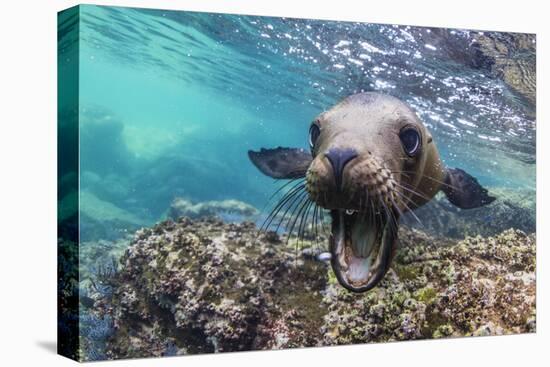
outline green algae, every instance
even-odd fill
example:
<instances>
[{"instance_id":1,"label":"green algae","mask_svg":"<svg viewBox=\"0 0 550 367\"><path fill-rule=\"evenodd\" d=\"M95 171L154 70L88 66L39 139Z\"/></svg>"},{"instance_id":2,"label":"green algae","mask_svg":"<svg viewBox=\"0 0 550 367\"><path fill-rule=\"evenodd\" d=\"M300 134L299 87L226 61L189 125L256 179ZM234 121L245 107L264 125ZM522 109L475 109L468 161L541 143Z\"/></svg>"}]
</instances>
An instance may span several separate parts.
<instances>
[{"instance_id":1,"label":"green algae","mask_svg":"<svg viewBox=\"0 0 550 367\"><path fill-rule=\"evenodd\" d=\"M421 274L420 270L417 266L413 265L399 265L397 264L393 266L394 270L396 271L400 279L404 281L417 279L420 274Z\"/></svg>"},{"instance_id":2,"label":"green algae","mask_svg":"<svg viewBox=\"0 0 550 367\"><path fill-rule=\"evenodd\" d=\"M433 302L436 298L438 294L436 290L434 288L430 287L426 287L416 291L415 294L417 300L424 303L425 304L429 304Z\"/></svg>"}]
</instances>

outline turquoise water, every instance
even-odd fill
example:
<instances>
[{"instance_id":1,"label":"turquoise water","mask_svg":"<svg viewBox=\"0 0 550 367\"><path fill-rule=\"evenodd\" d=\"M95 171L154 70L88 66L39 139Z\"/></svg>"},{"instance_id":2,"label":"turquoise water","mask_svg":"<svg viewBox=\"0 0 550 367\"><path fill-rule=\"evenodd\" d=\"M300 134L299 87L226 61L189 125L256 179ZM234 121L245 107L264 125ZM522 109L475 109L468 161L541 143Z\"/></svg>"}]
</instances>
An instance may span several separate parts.
<instances>
[{"instance_id":1,"label":"turquoise water","mask_svg":"<svg viewBox=\"0 0 550 367\"><path fill-rule=\"evenodd\" d=\"M80 13L79 77L80 171L81 203L92 217L111 217L131 222L148 224L162 219L175 196L194 201L237 199L261 209L278 184L262 175L249 163L246 150L264 147L286 146L307 148L308 124L320 113L350 94L373 90L388 93L409 103L429 127L447 165L466 169L486 187L535 190L535 109L501 80L471 61L471 43L476 32L459 30L444 33L438 29L358 23L88 6L82 6ZM70 55L70 42L60 56L62 73L63 58Z\"/></svg>"}]
</instances>

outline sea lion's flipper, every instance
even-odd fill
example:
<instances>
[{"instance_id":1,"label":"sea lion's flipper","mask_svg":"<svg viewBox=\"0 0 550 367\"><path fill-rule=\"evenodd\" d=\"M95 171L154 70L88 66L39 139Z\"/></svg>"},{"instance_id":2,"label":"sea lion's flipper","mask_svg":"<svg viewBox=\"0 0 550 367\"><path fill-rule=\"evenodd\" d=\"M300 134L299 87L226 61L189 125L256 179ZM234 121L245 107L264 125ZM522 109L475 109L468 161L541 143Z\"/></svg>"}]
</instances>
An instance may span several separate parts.
<instances>
[{"instance_id":1,"label":"sea lion's flipper","mask_svg":"<svg viewBox=\"0 0 550 367\"><path fill-rule=\"evenodd\" d=\"M480 185L476 178L475 178L463 170L458 168L448 168L446 173L445 182L441 188L450 202L460 208L465 209L470 209L480 207L489 204L497 198L489 195L488 190Z\"/></svg>"},{"instance_id":2,"label":"sea lion's flipper","mask_svg":"<svg viewBox=\"0 0 550 367\"><path fill-rule=\"evenodd\" d=\"M312 157L311 154L303 149L278 147L274 149L265 149L263 148L258 152L252 150L248 151L248 155L253 164L263 173L268 176L278 179L288 179L304 177L309 166L312 161Z\"/></svg>"}]
</instances>

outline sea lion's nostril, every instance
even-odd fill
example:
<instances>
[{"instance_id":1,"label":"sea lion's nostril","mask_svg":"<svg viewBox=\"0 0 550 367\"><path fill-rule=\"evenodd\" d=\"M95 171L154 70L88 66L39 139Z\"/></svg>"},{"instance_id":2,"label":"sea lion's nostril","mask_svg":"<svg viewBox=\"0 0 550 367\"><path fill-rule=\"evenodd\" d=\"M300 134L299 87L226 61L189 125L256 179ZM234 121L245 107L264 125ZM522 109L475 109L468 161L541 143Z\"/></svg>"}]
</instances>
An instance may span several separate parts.
<instances>
[{"instance_id":1,"label":"sea lion's nostril","mask_svg":"<svg viewBox=\"0 0 550 367\"><path fill-rule=\"evenodd\" d=\"M352 160L358 156L357 152L351 148L339 149L341 148L331 148L325 155L331 164L333 169L333 173L337 189L340 190L341 188L343 171L345 166Z\"/></svg>"}]
</instances>

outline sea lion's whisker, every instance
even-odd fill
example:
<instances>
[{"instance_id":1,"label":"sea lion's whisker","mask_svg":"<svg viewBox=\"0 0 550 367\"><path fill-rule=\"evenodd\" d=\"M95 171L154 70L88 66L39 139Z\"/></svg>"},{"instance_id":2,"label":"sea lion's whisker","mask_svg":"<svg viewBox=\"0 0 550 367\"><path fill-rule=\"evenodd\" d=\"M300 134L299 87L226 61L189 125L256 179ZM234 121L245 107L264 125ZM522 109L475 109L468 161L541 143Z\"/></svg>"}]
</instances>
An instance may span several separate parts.
<instances>
[{"instance_id":1,"label":"sea lion's whisker","mask_svg":"<svg viewBox=\"0 0 550 367\"><path fill-rule=\"evenodd\" d=\"M295 187L288 192L281 198L279 202L271 212L264 222L260 228L260 230L267 230L280 211L292 198L301 193L305 192L305 186L304 184Z\"/></svg>"},{"instance_id":2,"label":"sea lion's whisker","mask_svg":"<svg viewBox=\"0 0 550 367\"><path fill-rule=\"evenodd\" d=\"M420 177L422 178L426 178L431 180L441 185L443 185L450 188L454 190L458 190L459 188L446 182L439 180L433 177L426 174L424 174ZM415 174L418 172L410 171L390 171L393 173L408 173Z\"/></svg>"},{"instance_id":3,"label":"sea lion's whisker","mask_svg":"<svg viewBox=\"0 0 550 367\"><path fill-rule=\"evenodd\" d=\"M315 238L315 242L316 250L319 250L318 241L317 222L317 213L318 207L313 201L314 206L312 216L312 231Z\"/></svg>"},{"instance_id":4,"label":"sea lion's whisker","mask_svg":"<svg viewBox=\"0 0 550 367\"><path fill-rule=\"evenodd\" d=\"M329 236L326 229L325 224L324 214L322 209L320 209L319 212L320 221L322 230L325 236Z\"/></svg>"},{"instance_id":5,"label":"sea lion's whisker","mask_svg":"<svg viewBox=\"0 0 550 367\"><path fill-rule=\"evenodd\" d=\"M309 227L311 231L311 236L314 238L312 242L312 246L315 246L315 250L319 250L318 241L317 231L316 222L316 217L317 205L313 200L312 202L311 221L310 220Z\"/></svg>"},{"instance_id":6,"label":"sea lion's whisker","mask_svg":"<svg viewBox=\"0 0 550 367\"><path fill-rule=\"evenodd\" d=\"M260 231L262 231L267 230L270 226L272 222L276 217L282 208L284 208L287 203L293 198L297 195L299 195L301 191L299 187L293 192L285 195L279 202L272 210L268 216L264 221L261 227L260 226Z\"/></svg>"},{"instance_id":7,"label":"sea lion's whisker","mask_svg":"<svg viewBox=\"0 0 550 367\"><path fill-rule=\"evenodd\" d=\"M283 199L288 192L292 191L293 189L301 184L305 184L305 179L300 180L300 182L295 182L301 178L299 178L295 178L289 180L279 187L268 199L260 211L262 214L270 204L274 197L286 187L293 183L296 184L288 190L282 197L279 201Z\"/></svg>"},{"instance_id":8,"label":"sea lion's whisker","mask_svg":"<svg viewBox=\"0 0 550 367\"><path fill-rule=\"evenodd\" d=\"M307 195L307 193L300 196L300 200L294 208L289 218L287 225L287 236L286 243L287 247L293 233L295 225L305 205L306 205L311 201ZM295 266L297 265L298 251L297 253L299 243L297 242L295 246ZM290 230L288 230L290 222L293 218L294 217ZM294 214L298 207L300 208L295 216ZM284 216L279 224L279 226L284 218ZM299 232L298 234L298 240L299 238Z\"/></svg>"},{"instance_id":9,"label":"sea lion's whisker","mask_svg":"<svg viewBox=\"0 0 550 367\"><path fill-rule=\"evenodd\" d=\"M395 208L397 210L400 216L403 216L403 212L401 210L398 206L393 197L394 196L390 196L390 199L392 203L394 209Z\"/></svg>"},{"instance_id":10,"label":"sea lion's whisker","mask_svg":"<svg viewBox=\"0 0 550 367\"><path fill-rule=\"evenodd\" d=\"M309 208L311 204L311 201L307 201L305 205L305 209L304 210L299 217L298 227L297 232L297 241L298 239L297 245L301 244L300 243L303 239L303 233L304 227L303 229L304 221L304 216L307 215Z\"/></svg>"},{"instance_id":11,"label":"sea lion's whisker","mask_svg":"<svg viewBox=\"0 0 550 367\"><path fill-rule=\"evenodd\" d=\"M268 201L272 199L280 192L286 187L293 183L295 183L295 185L294 187L300 184L306 183L304 178L295 178L289 180L282 185L269 197ZM295 182L298 180L299 180L299 182Z\"/></svg>"},{"instance_id":12,"label":"sea lion's whisker","mask_svg":"<svg viewBox=\"0 0 550 367\"><path fill-rule=\"evenodd\" d=\"M300 220L300 223L298 235L302 245L304 244L304 240L305 232L307 228L309 214L311 210L312 204L313 206L313 201L309 200L309 202Z\"/></svg>"},{"instance_id":13,"label":"sea lion's whisker","mask_svg":"<svg viewBox=\"0 0 550 367\"><path fill-rule=\"evenodd\" d=\"M319 205L315 204L315 211L316 209L315 216L315 227L316 245L318 250L322 249L322 245L320 245L320 241L322 240L322 235L321 235L319 230L320 218L320 213L322 209Z\"/></svg>"},{"instance_id":14,"label":"sea lion's whisker","mask_svg":"<svg viewBox=\"0 0 550 367\"><path fill-rule=\"evenodd\" d=\"M269 198L264 206L261 211L262 213L271 201L277 194L279 192L285 187L292 183L294 183L294 186L293 186L286 192L283 195L278 201L276 206L283 201L285 197L295 190L298 186L304 185L305 187L305 180L303 180L299 182L294 182L296 180L290 180L290 181L286 183L271 195L271 197ZM265 224L265 222L261 225Z\"/></svg>"},{"instance_id":15,"label":"sea lion's whisker","mask_svg":"<svg viewBox=\"0 0 550 367\"><path fill-rule=\"evenodd\" d=\"M305 197L306 198L302 199L297 207L300 206L296 215L294 215L295 210L294 210L293 214L289 220L289 223L293 216L294 218L292 224L288 233L286 244L288 245L290 238L291 237L298 219L305 207L310 201L309 198Z\"/></svg>"},{"instance_id":16,"label":"sea lion's whisker","mask_svg":"<svg viewBox=\"0 0 550 367\"><path fill-rule=\"evenodd\" d=\"M304 203L305 199L305 194L303 193L299 195L286 210L284 215L281 219L277 228L279 228L279 227L286 218L286 214L288 213L289 214L287 222L285 227L287 232L287 239L286 243L288 244L288 241L292 234L291 223L295 218L295 214L299 209L302 203Z\"/></svg>"},{"instance_id":17,"label":"sea lion's whisker","mask_svg":"<svg viewBox=\"0 0 550 367\"><path fill-rule=\"evenodd\" d=\"M397 219L396 219L394 214L389 210L385 202L379 197L378 196L379 201L381 204L382 210L383 208L386 216L386 220L390 221L391 222L397 227L398 225Z\"/></svg>"},{"instance_id":18,"label":"sea lion's whisker","mask_svg":"<svg viewBox=\"0 0 550 367\"><path fill-rule=\"evenodd\" d=\"M287 215L294 206L295 208L295 204L301 202L307 194L308 193L304 190L295 196L291 203L286 207L285 211L281 217L275 231L278 232ZM292 213L290 217L291 219L292 217Z\"/></svg>"},{"instance_id":19,"label":"sea lion's whisker","mask_svg":"<svg viewBox=\"0 0 550 367\"><path fill-rule=\"evenodd\" d=\"M320 213L321 213L322 225L325 236L330 237L331 233L332 233L332 229L325 219L325 214L323 210L321 210ZM329 226L328 229L327 231L327 226Z\"/></svg>"},{"instance_id":20,"label":"sea lion's whisker","mask_svg":"<svg viewBox=\"0 0 550 367\"><path fill-rule=\"evenodd\" d=\"M410 207L401 199L401 204L405 206L409 213L417 220L420 225L424 226L424 224L422 222Z\"/></svg>"},{"instance_id":21,"label":"sea lion's whisker","mask_svg":"<svg viewBox=\"0 0 550 367\"><path fill-rule=\"evenodd\" d=\"M393 190L392 192L400 196L400 199L404 199L408 201L406 202L414 205L415 203L412 199L406 196L405 195L405 194L400 192L397 190ZM408 207L407 208L408 210L412 210Z\"/></svg>"},{"instance_id":22,"label":"sea lion's whisker","mask_svg":"<svg viewBox=\"0 0 550 367\"><path fill-rule=\"evenodd\" d=\"M424 195L411 188L409 188L403 185L396 182L394 182L395 185L405 190L406 190L414 195L419 197L428 201L432 199Z\"/></svg>"},{"instance_id":23,"label":"sea lion's whisker","mask_svg":"<svg viewBox=\"0 0 550 367\"><path fill-rule=\"evenodd\" d=\"M270 204L274 197L283 189L292 183L296 184L282 196L278 201L274 208L270 210L270 214L265 218L262 224L258 230L258 236L262 231L263 227L269 219L270 215L281 202L285 197L287 195L294 189L301 184L305 184L305 180L298 182L294 182L299 178L294 178L286 182L273 193L266 201L264 205L260 211L262 214Z\"/></svg>"},{"instance_id":24,"label":"sea lion's whisker","mask_svg":"<svg viewBox=\"0 0 550 367\"><path fill-rule=\"evenodd\" d=\"M408 174L404 172L408 172L406 171L389 171L393 174L399 174L404 176L408 178L409 179L412 177ZM409 173L413 174L415 173L411 172Z\"/></svg>"},{"instance_id":25,"label":"sea lion's whisker","mask_svg":"<svg viewBox=\"0 0 550 367\"><path fill-rule=\"evenodd\" d=\"M291 229L291 224L297 217L300 213L300 209L302 208L302 205L308 201L307 192L302 192L293 202L287 209L285 213L281 219L280 226L286 219L287 223L284 227L290 236L293 233L293 229ZM288 215L288 219L287 221L287 213Z\"/></svg>"},{"instance_id":26,"label":"sea lion's whisker","mask_svg":"<svg viewBox=\"0 0 550 367\"><path fill-rule=\"evenodd\" d=\"M429 179L439 184L450 188L454 190L460 190L457 186L453 185L450 184L437 179L433 177L426 175L421 176L421 177Z\"/></svg>"},{"instance_id":27,"label":"sea lion's whisker","mask_svg":"<svg viewBox=\"0 0 550 367\"><path fill-rule=\"evenodd\" d=\"M408 211L409 212L411 212L411 215L415 216L419 222L421 224L422 224L420 220L416 216L413 211L407 204L407 202L411 204L416 204L411 199L407 197L402 193L396 190L394 191L393 192L400 196L398 198L400 203L403 204Z\"/></svg>"},{"instance_id":28,"label":"sea lion's whisker","mask_svg":"<svg viewBox=\"0 0 550 367\"><path fill-rule=\"evenodd\" d=\"M303 168L299 168L299 169L294 170L287 173L287 177L290 178L295 179L304 178L305 176L305 174Z\"/></svg>"},{"instance_id":29,"label":"sea lion's whisker","mask_svg":"<svg viewBox=\"0 0 550 367\"><path fill-rule=\"evenodd\" d=\"M450 188L454 190L458 190L459 189L455 186L447 183L425 174L424 174L420 177L422 178L426 178L436 183ZM405 176L410 179L411 176L408 174L412 174L413 175L418 173L414 171L401 170L399 171L389 171L393 174L400 174Z\"/></svg>"}]
</instances>

